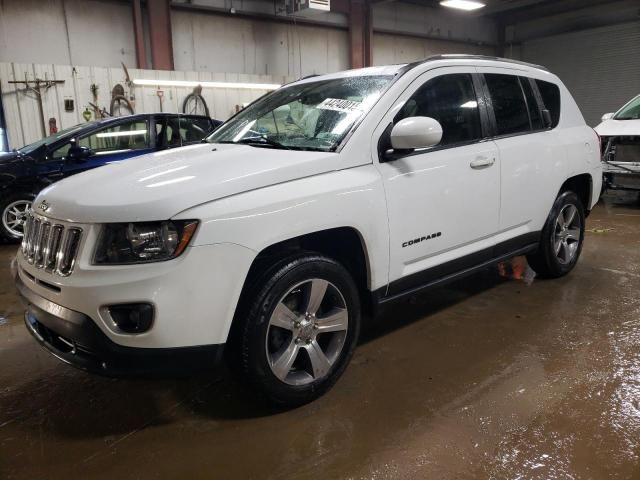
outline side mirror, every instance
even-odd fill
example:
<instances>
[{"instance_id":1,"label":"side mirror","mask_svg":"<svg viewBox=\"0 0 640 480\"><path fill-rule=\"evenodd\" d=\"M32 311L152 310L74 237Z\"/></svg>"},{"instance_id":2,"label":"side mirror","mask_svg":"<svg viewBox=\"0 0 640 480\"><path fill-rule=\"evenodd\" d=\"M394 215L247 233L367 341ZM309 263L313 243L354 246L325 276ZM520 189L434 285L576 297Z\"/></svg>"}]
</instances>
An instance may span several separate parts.
<instances>
[{"instance_id":1,"label":"side mirror","mask_svg":"<svg viewBox=\"0 0 640 480\"><path fill-rule=\"evenodd\" d=\"M410 117L402 120L395 124L390 135L391 145L394 150L409 150L427 148L432 147L440 143L443 133L441 124L436 120L430 117Z\"/></svg>"},{"instance_id":2,"label":"side mirror","mask_svg":"<svg viewBox=\"0 0 640 480\"><path fill-rule=\"evenodd\" d=\"M601 117L601 121L603 122L607 120L612 119L614 115L614 113L606 113Z\"/></svg>"},{"instance_id":3,"label":"side mirror","mask_svg":"<svg viewBox=\"0 0 640 480\"><path fill-rule=\"evenodd\" d=\"M553 123L550 111L547 109L543 109L542 111L542 115L545 128L551 128L553 125Z\"/></svg>"},{"instance_id":4,"label":"side mirror","mask_svg":"<svg viewBox=\"0 0 640 480\"><path fill-rule=\"evenodd\" d=\"M72 145L69 149L67 155L67 159L75 161L86 161L94 152L88 147L84 146Z\"/></svg>"}]
</instances>

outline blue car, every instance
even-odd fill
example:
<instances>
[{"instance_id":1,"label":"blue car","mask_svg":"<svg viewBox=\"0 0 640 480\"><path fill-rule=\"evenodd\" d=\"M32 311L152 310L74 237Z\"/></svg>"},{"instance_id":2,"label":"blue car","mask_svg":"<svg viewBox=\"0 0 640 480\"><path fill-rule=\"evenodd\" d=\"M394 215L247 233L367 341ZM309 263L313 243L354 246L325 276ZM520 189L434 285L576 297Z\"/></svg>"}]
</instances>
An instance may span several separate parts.
<instances>
[{"instance_id":1,"label":"blue car","mask_svg":"<svg viewBox=\"0 0 640 480\"><path fill-rule=\"evenodd\" d=\"M0 153L0 235L8 240L18 240L22 238L26 214L39 191L56 181L81 172L113 162L156 151L198 143L222 123L204 116L163 113L151 114L141 114L106 119L86 123L69 128L26 146L8 153Z\"/></svg>"}]
</instances>

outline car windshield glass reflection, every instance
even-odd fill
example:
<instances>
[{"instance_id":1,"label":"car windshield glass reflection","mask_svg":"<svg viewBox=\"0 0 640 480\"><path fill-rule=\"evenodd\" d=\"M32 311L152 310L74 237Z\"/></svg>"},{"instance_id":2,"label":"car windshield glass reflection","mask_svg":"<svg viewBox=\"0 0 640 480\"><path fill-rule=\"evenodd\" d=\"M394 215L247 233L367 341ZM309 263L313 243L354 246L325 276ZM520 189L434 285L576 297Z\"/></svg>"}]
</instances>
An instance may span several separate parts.
<instances>
[{"instance_id":1,"label":"car windshield glass reflection","mask_svg":"<svg viewBox=\"0 0 640 480\"><path fill-rule=\"evenodd\" d=\"M16 150L23 153L29 153L34 151L44 145L50 145L58 140L70 135L71 134L97 122L88 122L86 123L77 125L61 130L54 134L32 143L18 149Z\"/></svg>"},{"instance_id":2,"label":"car windshield glass reflection","mask_svg":"<svg viewBox=\"0 0 640 480\"><path fill-rule=\"evenodd\" d=\"M206 140L211 143L226 143L247 144L260 147L301 150L334 151L355 123L372 107L392 77L388 76L362 76L311 82L282 88L264 97L248 107L217 130Z\"/></svg>"},{"instance_id":3,"label":"car windshield glass reflection","mask_svg":"<svg viewBox=\"0 0 640 480\"><path fill-rule=\"evenodd\" d=\"M619 120L629 120L640 119L640 96L637 96L620 110L614 117L614 119Z\"/></svg>"}]
</instances>

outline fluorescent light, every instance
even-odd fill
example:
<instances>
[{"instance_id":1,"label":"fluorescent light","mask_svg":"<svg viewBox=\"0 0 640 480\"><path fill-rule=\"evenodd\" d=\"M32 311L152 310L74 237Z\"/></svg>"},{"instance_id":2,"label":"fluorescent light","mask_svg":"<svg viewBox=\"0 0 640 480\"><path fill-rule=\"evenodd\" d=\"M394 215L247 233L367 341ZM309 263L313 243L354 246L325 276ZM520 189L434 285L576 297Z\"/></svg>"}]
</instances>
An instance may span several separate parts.
<instances>
[{"instance_id":1,"label":"fluorescent light","mask_svg":"<svg viewBox=\"0 0 640 480\"><path fill-rule=\"evenodd\" d=\"M444 0L440 2L441 6L469 11L476 10L487 6L483 3L471 0Z\"/></svg>"},{"instance_id":2,"label":"fluorescent light","mask_svg":"<svg viewBox=\"0 0 640 480\"><path fill-rule=\"evenodd\" d=\"M281 88L280 84L245 83L237 82L209 82L174 80L137 79L133 79L134 85L161 87L192 87L200 86L204 88L216 88L239 89L274 90Z\"/></svg>"}]
</instances>

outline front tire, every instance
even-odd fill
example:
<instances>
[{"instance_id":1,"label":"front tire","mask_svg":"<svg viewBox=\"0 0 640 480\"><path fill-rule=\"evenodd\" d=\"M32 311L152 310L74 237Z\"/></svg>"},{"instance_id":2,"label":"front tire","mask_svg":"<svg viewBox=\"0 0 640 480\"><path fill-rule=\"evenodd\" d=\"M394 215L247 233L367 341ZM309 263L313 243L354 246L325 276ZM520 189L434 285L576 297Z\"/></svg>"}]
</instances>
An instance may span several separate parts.
<instances>
[{"instance_id":1,"label":"front tire","mask_svg":"<svg viewBox=\"0 0 640 480\"><path fill-rule=\"evenodd\" d=\"M244 373L255 387L264 393L270 402L281 407L295 407L309 402L319 397L329 390L343 373L352 356L358 338L360 326L360 302L357 288L349 272L335 260L322 255L307 253L281 261L263 273L254 284L254 288L246 296L247 307L241 310L241 360Z\"/></svg>"},{"instance_id":2,"label":"front tire","mask_svg":"<svg viewBox=\"0 0 640 480\"><path fill-rule=\"evenodd\" d=\"M581 253L583 245L585 224L585 217L584 206L576 194L571 191L565 191L560 194L554 203L541 235L539 248L537 252L527 257L529 264L539 276L547 278L557 278L565 275L571 271L576 265Z\"/></svg>"},{"instance_id":3,"label":"front tire","mask_svg":"<svg viewBox=\"0 0 640 480\"><path fill-rule=\"evenodd\" d=\"M26 217L36 196L35 194L25 192L9 195L0 202L0 235L5 239L12 242L16 242L21 241L24 233L24 226L26 222Z\"/></svg>"}]
</instances>

